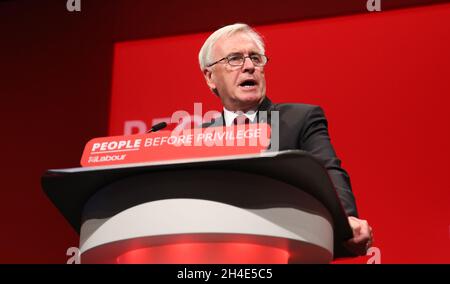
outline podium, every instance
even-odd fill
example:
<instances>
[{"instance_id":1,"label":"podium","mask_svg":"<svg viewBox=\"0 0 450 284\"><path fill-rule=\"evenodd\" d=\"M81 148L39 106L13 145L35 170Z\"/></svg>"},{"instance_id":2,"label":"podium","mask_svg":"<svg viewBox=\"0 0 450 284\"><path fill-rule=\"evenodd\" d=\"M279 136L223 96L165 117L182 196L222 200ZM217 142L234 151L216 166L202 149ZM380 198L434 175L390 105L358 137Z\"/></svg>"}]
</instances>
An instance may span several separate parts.
<instances>
[{"instance_id":1,"label":"podium","mask_svg":"<svg viewBox=\"0 0 450 284\"><path fill-rule=\"evenodd\" d=\"M48 170L42 178L42 187L46 194L80 236L81 263L240 263L263 264L286 263L328 263L335 257L347 254L341 243L352 237L352 232L342 207L327 172L319 162L307 152L297 150L247 155L120 165Z\"/></svg>"}]
</instances>

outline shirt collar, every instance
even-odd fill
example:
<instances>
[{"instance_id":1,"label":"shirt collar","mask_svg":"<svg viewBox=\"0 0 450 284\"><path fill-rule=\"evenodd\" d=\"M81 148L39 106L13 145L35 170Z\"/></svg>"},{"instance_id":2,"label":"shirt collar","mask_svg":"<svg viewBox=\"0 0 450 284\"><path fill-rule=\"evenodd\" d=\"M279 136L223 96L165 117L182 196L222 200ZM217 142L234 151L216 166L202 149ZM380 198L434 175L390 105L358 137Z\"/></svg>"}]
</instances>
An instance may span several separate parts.
<instances>
[{"instance_id":1,"label":"shirt collar","mask_svg":"<svg viewBox=\"0 0 450 284\"><path fill-rule=\"evenodd\" d=\"M235 118L239 116L243 112L235 112L228 110L225 107L223 108L224 112L224 116L225 124L226 126L230 126L232 125ZM243 114L253 123L255 119L257 111L249 111Z\"/></svg>"}]
</instances>

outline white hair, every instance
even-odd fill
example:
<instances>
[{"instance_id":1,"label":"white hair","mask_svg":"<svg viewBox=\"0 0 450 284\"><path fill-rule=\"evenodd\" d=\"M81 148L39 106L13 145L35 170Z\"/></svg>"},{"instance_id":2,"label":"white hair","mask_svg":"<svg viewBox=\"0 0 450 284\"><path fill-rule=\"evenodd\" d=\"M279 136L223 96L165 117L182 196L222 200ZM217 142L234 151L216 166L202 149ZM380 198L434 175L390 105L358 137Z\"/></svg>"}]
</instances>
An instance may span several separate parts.
<instances>
[{"instance_id":1,"label":"white hair","mask_svg":"<svg viewBox=\"0 0 450 284\"><path fill-rule=\"evenodd\" d=\"M238 32L244 32L248 34L252 38L262 54L265 54L265 49L264 42L261 36L254 30L246 24L241 23L237 23L231 25L225 26L219 29L212 33L204 43L199 53L199 61L200 67L202 71L206 69L208 64L211 64L213 60L212 55L212 50L213 46L221 37L225 36L229 36Z\"/></svg>"}]
</instances>

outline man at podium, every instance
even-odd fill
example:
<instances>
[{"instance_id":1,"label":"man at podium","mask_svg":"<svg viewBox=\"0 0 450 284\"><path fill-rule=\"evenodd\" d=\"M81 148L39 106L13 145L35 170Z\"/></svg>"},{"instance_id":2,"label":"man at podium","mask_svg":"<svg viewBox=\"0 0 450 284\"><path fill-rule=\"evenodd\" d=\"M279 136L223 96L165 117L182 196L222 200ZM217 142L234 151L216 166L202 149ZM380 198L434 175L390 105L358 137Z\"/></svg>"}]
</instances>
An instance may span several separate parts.
<instances>
[{"instance_id":1,"label":"man at podium","mask_svg":"<svg viewBox=\"0 0 450 284\"><path fill-rule=\"evenodd\" d=\"M218 126L229 126L236 122L245 121L251 123L258 122L259 113L269 112L268 120L270 120L270 113L278 112L279 141L278 150L300 149L309 152L319 160L327 170L343 206L348 216L349 223L353 231L353 237L344 245L351 251L360 255L364 255L373 242L372 229L366 220L359 219L355 202L347 172L342 168L340 159L337 157L329 137L326 118L322 109L318 106L303 104L273 104L266 95L266 86L264 68L269 60L265 53L264 43L260 35L248 25L239 23L223 27L211 34L202 47L199 53L199 63L207 84L214 94L220 98L223 106L222 116L208 123L203 127Z\"/></svg>"}]
</instances>

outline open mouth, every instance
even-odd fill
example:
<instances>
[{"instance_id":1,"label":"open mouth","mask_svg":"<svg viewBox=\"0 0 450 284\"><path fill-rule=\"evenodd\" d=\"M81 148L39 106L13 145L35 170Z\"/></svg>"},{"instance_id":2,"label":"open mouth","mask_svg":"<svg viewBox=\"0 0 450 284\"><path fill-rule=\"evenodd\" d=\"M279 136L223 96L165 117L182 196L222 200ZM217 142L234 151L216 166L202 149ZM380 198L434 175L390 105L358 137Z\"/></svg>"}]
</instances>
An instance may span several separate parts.
<instances>
[{"instance_id":1,"label":"open mouth","mask_svg":"<svg viewBox=\"0 0 450 284\"><path fill-rule=\"evenodd\" d=\"M243 81L239 84L239 86L244 88L247 89L251 89L256 87L257 83L255 80L252 79L248 79Z\"/></svg>"}]
</instances>

